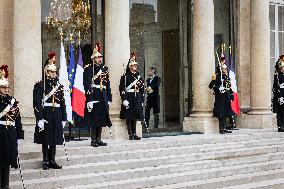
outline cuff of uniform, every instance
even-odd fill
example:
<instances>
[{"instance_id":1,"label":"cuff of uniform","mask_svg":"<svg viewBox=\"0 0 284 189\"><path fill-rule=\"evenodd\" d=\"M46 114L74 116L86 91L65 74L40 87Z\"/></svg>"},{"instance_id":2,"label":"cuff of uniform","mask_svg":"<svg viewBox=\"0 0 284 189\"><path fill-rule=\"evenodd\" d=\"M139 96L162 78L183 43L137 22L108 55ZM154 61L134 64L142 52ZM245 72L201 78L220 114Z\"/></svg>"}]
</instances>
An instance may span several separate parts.
<instances>
[{"instance_id":1,"label":"cuff of uniform","mask_svg":"<svg viewBox=\"0 0 284 189\"><path fill-rule=\"evenodd\" d=\"M17 135L17 139L24 139L24 130L22 130L18 132Z\"/></svg>"}]
</instances>

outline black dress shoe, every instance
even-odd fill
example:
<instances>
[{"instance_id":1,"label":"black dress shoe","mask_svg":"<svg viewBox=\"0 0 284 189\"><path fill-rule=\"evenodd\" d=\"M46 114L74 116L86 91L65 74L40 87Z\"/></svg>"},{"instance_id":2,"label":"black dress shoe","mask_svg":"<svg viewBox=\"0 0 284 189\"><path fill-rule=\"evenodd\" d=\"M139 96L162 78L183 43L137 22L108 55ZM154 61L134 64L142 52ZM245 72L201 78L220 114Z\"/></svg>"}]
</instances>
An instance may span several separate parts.
<instances>
[{"instance_id":1,"label":"black dress shoe","mask_svg":"<svg viewBox=\"0 0 284 189\"><path fill-rule=\"evenodd\" d=\"M225 130L219 130L220 135L221 134L225 134Z\"/></svg>"},{"instance_id":2,"label":"black dress shoe","mask_svg":"<svg viewBox=\"0 0 284 189\"><path fill-rule=\"evenodd\" d=\"M134 140L134 136L129 136L129 140Z\"/></svg>"},{"instance_id":3,"label":"black dress shoe","mask_svg":"<svg viewBox=\"0 0 284 189\"><path fill-rule=\"evenodd\" d=\"M103 141L99 141L97 142L98 146L107 146L107 143L101 142Z\"/></svg>"},{"instance_id":4,"label":"black dress shoe","mask_svg":"<svg viewBox=\"0 0 284 189\"><path fill-rule=\"evenodd\" d=\"M62 166L59 166L55 161L51 161L49 167L49 168L54 169L62 169Z\"/></svg>"},{"instance_id":5,"label":"black dress shoe","mask_svg":"<svg viewBox=\"0 0 284 189\"><path fill-rule=\"evenodd\" d=\"M90 145L93 147L98 147L99 145L97 141L92 141L94 142Z\"/></svg>"},{"instance_id":6,"label":"black dress shoe","mask_svg":"<svg viewBox=\"0 0 284 189\"><path fill-rule=\"evenodd\" d=\"M284 132L284 129L283 129L279 127L278 130L278 132Z\"/></svg>"},{"instance_id":7,"label":"black dress shoe","mask_svg":"<svg viewBox=\"0 0 284 189\"><path fill-rule=\"evenodd\" d=\"M92 142L91 140L91 146L94 147L98 147L99 146L98 142L93 140Z\"/></svg>"},{"instance_id":8,"label":"black dress shoe","mask_svg":"<svg viewBox=\"0 0 284 189\"><path fill-rule=\"evenodd\" d=\"M225 132L226 133L232 133L232 131L226 129Z\"/></svg>"},{"instance_id":9,"label":"black dress shoe","mask_svg":"<svg viewBox=\"0 0 284 189\"><path fill-rule=\"evenodd\" d=\"M43 162L42 166L43 170L48 170L49 168L49 164L47 162Z\"/></svg>"},{"instance_id":10,"label":"black dress shoe","mask_svg":"<svg viewBox=\"0 0 284 189\"><path fill-rule=\"evenodd\" d=\"M135 134L133 138L135 139L133 140L141 140L141 137L140 137L136 135Z\"/></svg>"}]
</instances>

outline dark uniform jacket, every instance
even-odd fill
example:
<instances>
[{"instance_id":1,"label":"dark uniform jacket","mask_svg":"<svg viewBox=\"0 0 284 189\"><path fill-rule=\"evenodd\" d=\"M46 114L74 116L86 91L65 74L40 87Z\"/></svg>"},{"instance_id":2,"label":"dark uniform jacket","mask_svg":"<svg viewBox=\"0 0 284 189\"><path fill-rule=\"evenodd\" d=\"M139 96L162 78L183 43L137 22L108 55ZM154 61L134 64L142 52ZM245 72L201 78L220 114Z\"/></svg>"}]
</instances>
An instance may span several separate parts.
<instances>
[{"instance_id":1,"label":"dark uniform jacket","mask_svg":"<svg viewBox=\"0 0 284 189\"><path fill-rule=\"evenodd\" d=\"M64 89L62 85L58 83L58 78L52 80L50 79L46 79L45 86L45 93L44 90L44 86L43 81L39 81L34 85L33 94L33 101L34 113L38 124L38 121L44 119L49 123L45 123L43 131L39 131L38 125L35 126L34 142L38 144L55 145L63 145L63 130L62 121L66 121L67 119L66 109L64 97ZM55 93L48 98L44 104L43 102L43 96L49 95L53 88L57 86L59 86Z\"/></svg>"},{"instance_id":2,"label":"dark uniform jacket","mask_svg":"<svg viewBox=\"0 0 284 189\"><path fill-rule=\"evenodd\" d=\"M222 84L221 80L221 76L220 72L216 74L216 79L211 81L209 85L209 88L214 90L215 97L215 101L214 105L213 114L214 117L224 118L227 117L231 117L233 114L231 107L231 102L233 99L234 98L233 93L231 89L231 84L230 79L227 74L222 74L223 81L223 85L225 89L226 92L225 93L221 93L219 90L219 89Z\"/></svg>"},{"instance_id":3,"label":"dark uniform jacket","mask_svg":"<svg viewBox=\"0 0 284 189\"><path fill-rule=\"evenodd\" d=\"M89 102L93 102L93 108L91 112L86 111L85 109L85 120L86 124L90 127L103 127L107 126L111 127L112 125L109 116L109 107L108 102L112 102L112 97L109 78L109 74L108 67L103 65L98 66L96 65L90 64L85 66L84 73L84 85L86 96L86 104Z\"/></svg>"},{"instance_id":4,"label":"dark uniform jacket","mask_svg":"<svg viewBox=\"0 0 284 189\"><path fill-rule=\"evenodd\" d=\"M284 73L279 71L274 75L273 92L273 112L276 113L284 112L284 104L280 105L279 100L282 96L284 99Z\"/></svg>"},{"instance_id":5,"label":"dark uniform jacket","mask_svg":"<svg viewBox=\"0 0 284 189\"><path fill-rule=\"evenodd\" d=\"M159 113L160 111L159 94L160 79L159 77L155 75L153 78L148 78L146 82L147 83L147 87L152 87L150 88L154 91L151 93L147 93L147 107L153 107L153 112L155 113Z\"/></svg>"},{"instance_id":6,"label":"dark uniform jacket","mask_svg":"<svg viewBox=\"0 0 284 189\"><path fill-rule=\"evenodd\" d=\"M121 107L120 118L122 119L143 120L144 120L143 106L144 98L144 81L140 75L139 76L139 72L133 73L131 73L128 69L126 73L127 74L125 74L121 76L119 88L122 101ZM127 90L127 87L137 79L138 80L135 85L134 85L129 89L131 90ZM129 103L129 107L127 110L123 103L124 100L127 100Z\"/></svg>"},{"instance_id":7,"label":"dark uniform jacket","mask_svg":"<svg viewBox=\"0 0 284 189\"><path fill-rule=\"evenodd\" d=\"M24 133L22 129L21 117L20 114L18 106L18 101L15 100L14 97L7 95L0 95L0 110L1 114L6 107L14 102L12 106L8 108L7 107L8 112L3 115L0 119L1 122L0 127L0 166L9 165L14 168L18 168L17 160L18 152L17 143L17 139L24 139ZM5 121L9 121L4 124L2 123Z\"/></svg>"}]
</instances>

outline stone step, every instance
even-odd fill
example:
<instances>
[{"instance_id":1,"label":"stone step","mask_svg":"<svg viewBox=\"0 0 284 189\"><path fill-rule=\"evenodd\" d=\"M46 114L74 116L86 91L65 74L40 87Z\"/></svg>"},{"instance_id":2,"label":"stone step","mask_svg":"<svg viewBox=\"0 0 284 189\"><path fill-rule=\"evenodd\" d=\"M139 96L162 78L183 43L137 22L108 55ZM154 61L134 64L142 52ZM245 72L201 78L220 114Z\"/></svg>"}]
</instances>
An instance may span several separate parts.
<instances>
[{"instance_id":1,"label":"stone step","mask_svg":"<svg viewBox=\"0 0 284 189\"><path fill-rule=\"evenodd\" d=\"M262 189L263 186L265 189L278 189L277 187L282 185L284 172L284 171L283 167L282 169L278 169L258 172L249 173L230 176L215 178L210 179L206 180L200 180L184 182L179 183L175 184L166 185L162 185L154 187L150 187L153 189L222 189L238 189L249 189L251 183L253 187L253 183L254 184L258 185L257 189ZM79 187L83 189L85 188L83 187ZM284 189L280 187L279 189ZM256 183L260 183L259 185ZM262 187L261 185L262 183L263 185ZM276 186L276 188L273 187ZM147 189L149 188L144 188Z\"/></svg>"},{"instance_id":2,"label":"stone step","mask_svg":"<svg viewBox=\"0 0 284 189\"><path fill-rule=\"evenodd\" d=\"M206 147L215 146L224 144L224 141L223 141L216 143L210 144L212 143L198 144L194 144L184 141L183 143L182 141L179 143L173 143L165 144L167 143L160 144L156 143L149 145L135 145L135 147L132 143L131 145L126 145L128 144L117 146L118 145L104 147L96 148L90 146L80 145L78 143L76 147L71 146L67 148L69 154L72 155L82 155L92 153L98 154L101 153L109 153L127 151L131 151L139 149L140 150L150 150L160 148L178 147L191 146L197 147L198 150L200 145L206 145ZM284 134L283 137L267 139L255 139L247 140L229 141L225 142L226 144L233 145L239 144L242 145L250 145L251 143L260 141L263 142L271 142L271 143L277 140L281 141L284 137ZM37 152L26 152L24 153L20 153L21 160L30 159L35 159L40 157L36 157L36 153L39 153ZM64 156L65 156L65 151L61 148L63 147L59 147L57 150L57 157ZM40 156L41 158L41 151L39 151Z\"/></svg>"},{"instance_id":3,"label":"stone step","mask_svg":"<svg viewBox=\"0 0 284 189\"><path fill-rule=\"evenodd\" d=\"M243 134L237 135L225 135L227 136L214 135L210 137L206 136L198 135L200 136L193 135L188 136L160 137L164 139L151 139L144 139L141 141L118 141L106 140L109 145L104 148L90 148L90 140L77 142L72 141L67 143L67 149L70 155L73 154L80 154L88 152L97 153L106 153L126 151L130 151L139 149L143 149L148 150L158 148L175 147L202 144L213 144L227 142L236 142L241 141L256 140L276 138L284 138L284 133L275 133L266 132L262 133ZM31 159L37 159L41 157L41 145L22 145L20 148L20 156L22 160ZM57 146L57 156L61 156L65 155L65 152L63 146ZM163 142L160 141L163 140Z\"/></svg>"},{"instance_id":4,"label":"stone step","mask_svg":"<svg viewBox=\"0 0 284 189\"><path fill-rule=\"evenodd\" d=\"M41 169L35 169L23 170L23 173L26 180L34 179L47 178L51 177L72 175L81 174L97 173L110 171L131 169L147 167L157 167L170 164L179 165L188 162L191 166L187 169L191 170L206 169L217 167L237 165L247 163L266 162L264 161L279 160L284 159L284 152L279 152L277 153L270 153L261 155L231 159L212 160L192 161L186 157L188 155L178 155L170 157L168 156L149 158L136 159L124 160L113 161L94 163L82 164L66 166L61 170L53 170L45 171ZM20 181L19 170L11 171L10 181Z\"/></svg>"},{"instance_id":5,"label":"stone step","mask_svg":"<svg viewBox=\"0 0 284 189\"><path fill-rule=\"evenodd\" d=\"M193 150L189 151L192 153L205 152L221 150L236 148L246 147L250 147L262 145L269 145L278 144L282 143L283 139L281 138L274 138L274 139L254 140L248 141L244 141L228 143L213 144L197 145L193 145L188 148ZM32 165L36 168L40 168L41 164L40 160ZM22 163L23 168L27 168L24 163L27 162L25 161L21 161ZM35 162L37 160L33 161L32 159L30 160L28 160L29 163ZM62 163L65 164L64 159L65 161L65 157L63 156L62 155L63 161ZM86 152L81 152L83 153L79 155L86 155ZM90 153L91 151L92 147L90 147L91 149L86 151ZM167 153L166 158L170 156ZM179 149L183 149L185 148L184 146ZM173 156L175 159L176 155L175 155L170 155ZM69 158L73 159L73 155ZM37 164L40 167L36 167ZM22 160L22 157L20 155L21 159Z\"/></svg>"},{"instance_id":6,"label":"stone step","mask_svg":"<svg viewBox=\"0 0 284 189\"><path fill-rule=\"evenodd\" d=\"M222 167L208 169L189 171L167 174L161 174L154 176L142 176L138 178L133 178L131 173L128 175L128 179L124 178L118 181L113 181L97 182L92 184L88 184L84 185L83 183L92 183L91 180L96 181L93 177L95 175L78 175L80 180L80 184L67 183L69 184L62 186L56 183L56 186L52 185L54 188L73 189L77 188L84 189L98 189L96 188L105 189L121 188L126 189L151 188L158 186L162 186L159 188L171 188L171 185L178 183L180 184L177 188L186 188L203 189L216 188L221 186L225 186L224 184L238 184L243 181L240 179L234 183L233 179L241 176L250 174L256 176L258 172L258 177L264 177L268 173L264 171L272 170L273 173L271 177L275 178L279 177L279 175L284 173L284 169L283 160L278 160L272 161L258 163L254 163ZM212 182L208 184L210 180L218 179L219 177L219 182ZM185 187L179 186L186 183L191 183L191 185L186 185ZM229 180L225 183L226 178L231 176L231 180ZM72 178L72 181L76 179L77 178ZM214 185L210 184L214 183Z\"/></svg>"},{"instance_id":7,"label":"stone step","mask_svg":"<svg viewBox=\"0 0 284 189\"><path fill-rule=\"evenodd\" d=\"M161 148L146 150L127 151L108 153L103 153L93 154L88 151L83 154L70 156L70 161L66 162L66 157L64 156L57 157L58 163L64 165L64 166L88 163L104 162L109 161L118 160L139 159L144 158L166 156L171 155L190 154L189 157L191 157L193 162L198 157L203 159L218 158L219 155L221 158L239 155L241 156L243 154L231 154L239 151L237 150L247 149L245 153L249 152L250 148L256 147L256 151L251 151L251 153L260 153L258 154L274 152L278 150L284 150L284 140L279 139L267 140L265 139L260 142L256 140L230 143L224 143L212 145L213 144L205 145L196 145L176 147L165 148ZM42 159L21 160L21 164L23 169L35 169L41 167ZM224 152L221 150L228 150L228 154L224 156L225 155L220 152ZM273 148L276 144L277 148ZM208 155L204 152L209 153ZM262 145L264 147L262 150Z\"/></svg>"},{"instance_id":8,"label":"stone step","mask_svg":"<svg viewBox=\"0 0 284 189\"><path fill-rule=\"evenodd\" d=\"M63 147L58 147L57 152L57 159L58 163L63 165L63 170L55 170L43 171L41 168L41 145L22 145L20 151L20 157L27 188L47 188L49 189L62 187L85 188L114 188L136 188L136 182L138 182L137 188L156 187L161 184L151 185L143 185L138 179L153 178L158 177L157 181L167 175L174 175L168 178L168 186L183 182L197 182L206 169L205 178L207 180L218 179L220 174L224 173L223 177L235 176L240 173L247 174L254 169L257 172L262 172L268 170L281 170L283 162L281 162L284 156L284 133L279 133L271 130L243 130L235 131L231 134L221 135L216 134L210 135L186 135L162 137L142 139L141 141L111 140L104 140L108 143L107 147L94 148L90 146L90 140L71 142L67 143L70 161L66 162L65 152ZM11 170L11 182L12 189L22 188L18 170ZM190 180L187 176L189 172L193 173ZM119 183L115 184L108 186L108 183ZM124 181L130 182L128 186ZM271 177L272 180L278 177ZM242 166L252 166L250 167L240 167ZM239 185L246 184L240 182ZM234 165L237 169L233 169ZM220 185L221 188L225 186Z\"/></svg>"},{"instance_id":9,"label":"stone step","mask_svg":"<svg viewBox=\"0 0 284 189\"><path fill-rule=\"evenodd\" d=\"M282 176L282 178L275 179L262 181L245 184L223 188L222 189L273 189L283 189L284 187L284 176ZM222 188L218 188L220 189Z\"/></svg>"}]
</instances>

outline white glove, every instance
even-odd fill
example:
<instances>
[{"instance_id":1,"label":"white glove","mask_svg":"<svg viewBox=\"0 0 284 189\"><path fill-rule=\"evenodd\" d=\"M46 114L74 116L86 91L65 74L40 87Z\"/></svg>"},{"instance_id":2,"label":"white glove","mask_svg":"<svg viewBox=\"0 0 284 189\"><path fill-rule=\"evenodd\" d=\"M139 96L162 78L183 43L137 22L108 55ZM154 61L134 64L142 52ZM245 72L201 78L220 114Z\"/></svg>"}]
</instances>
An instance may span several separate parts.
<instances>
[{"instance_id":1,"label":"white glove","mask_svg":"<svg viewBox=\"0 0 284 189\"><path fill-rule=\"evenodd\" d=\"M123 104L125 107L129 107L129 103L126 99L125 101L124 99Z\"/></svg>"},{"instance_id":2,"label":"white glove","mask_svg":"<svg viewBox=\"0 0 284 189\"><path fill-rule=\"evenodd\" d=\"M17 144L20 145L23 141L23 139L17 139Z\"/></svg>"},{"instance_id":3,"label":"white glove","mask_svg":"<svg viewBox=\"0 0 284 189\"><path fill-rule=\"evenodd\" d=\"M65 127L67 122L66 121L62 121L62 123L63 129Z\"/></svg>"},{"instance_id":4,"label":"white glove","mask_svg":"<svg viewBox=\"0 0 284 189\"><path fill-rule=\"evenodd\" d=\"M144 105L144 103L142 103L142 108Z\"/></svg>"},{"instance_id":5,"label":"white glove","mask_svg":"<svg viewBox=\"0 0 284 189\"><path fill-rule=\"evenodd\" d=\"M220 86L219 89L220 92L223 93L225 92L225 90L223 86Z\"/></svg>"},{"instance_id":6,"label":"white glove","mask_svg":"<svg viewBox=\"0 0 284 189\"><path fill-rule=\"evenodd\" d=\"M87 108L89 112L91 112L93 108L93 102L88 102L87 104Z\"/></svg>"},{"instance_id":7,"label":"white glove","mask_svg":"<svg viewBox=\"0 0 284 189\"><path fill-rule=\"evenodd\" d=\"M41 130L44 129L44 122L47 122L43 119L38 121L38 126Z\"/></svg>"},{"instance_id":8,"label":"white glove","mask_svg":"<svg viewBox=\"0 0 284 189\"><path fill-rule=\"evenodd\" d=\"M108 101L108 105L110 105L110 103L112 102Z\"/></svg>"},{"instance_id":9,"label":"white glove","mask_svg":"<svg viewBox=\"0 0 284 189\"><path fill-rule=\"evenodd\" d=\"M278 98L278 101L280 105L283 105L284 103L284 98L283 97L279 97L281 98Z\"/></svg>"}]
</instances>

